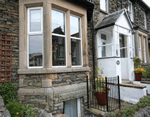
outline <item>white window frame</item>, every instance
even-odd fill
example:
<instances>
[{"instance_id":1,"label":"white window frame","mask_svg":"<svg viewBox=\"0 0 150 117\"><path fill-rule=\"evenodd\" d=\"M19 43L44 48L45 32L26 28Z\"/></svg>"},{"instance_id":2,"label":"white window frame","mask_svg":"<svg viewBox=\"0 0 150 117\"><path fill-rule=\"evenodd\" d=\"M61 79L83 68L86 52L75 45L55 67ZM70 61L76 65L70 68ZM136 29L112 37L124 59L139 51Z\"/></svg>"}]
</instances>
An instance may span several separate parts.
<instances>
[{"instance_id":1,"label":"white window frame","mask_svg":"<svg viewBox=\"0 0 150 117\"><path fill-rule=\"evenodd\" d=\"M128 1L128 11L130 18L133 23L134 20L134 18L133 13L134 15L133 10L133 5L131 1L129 0ZM131 11L130 9L131 6ZM129 5L130 5L130 6L129 7Z\"/></svg>"},{"instance_id":2,"label":"white window frame","mask_svg":"<svg viewBox=\"0 0 150 117\"><path fill-rule=\"evenodd\" d=\"M63 37L65 38L65 53L66 65L62 66L53 66L53 59L52 62L52 68L60 68L67 67L67 32L66 28L67 24L66 19L66 12L62 11L58 9L52 8L51 13L52 11L53 10L59 12L64 13L64 16L65 20L64 18L65 23L64 21L65 25L65 30L64 28L65 32L65 35L58 34L52 33L52 32L51 30L52 36ZM51 23L52 25L52 22ZM53 55L52 54L52 56L53 56Z\"/></svg>"},{"instance_id":3,"label":"white window frame","mask_svg":"<svg viewBox=\"0 0 150 117\"><path fill-rule=\"evenodd\" d=\"M81 53L81 65L72 65L72 55L71 58L71 66L74 67L83 67L83 53L82 42L82 18L76 15L70 14L70 16L76 17L80 19L80 28L79 26L80 30L80 38L76 37L71 37L71 33L70 35L70 39L74 39L79 40L81 41L81 51L80 49ZM71 31L71 27L69 23L70 29Z\"/></svg>"},{"instance_id":4,"label":"white window frame","mask_svg":"<svg viewBox=\"0 0 150 117\"><path fill-rule=\"evenodd\" d=\"M105 0L105 5L106 9L105 10L101 8L101 0L100 1L100 9L103 11L108 12L109 10L109 2L108 1L110 0Z\"/></svg>"},{"instance_id":5,"label":"white window frame","mask_svg":"<svg viewBox=\"0 0 150 117\"><path fill-rule=\"evenodd\" d=\"M143 47L144 59L144 63L147 63L146 52L146 37L143 37Z\"/></svg>"},{"instance_id":6,"label":"white window frame","mask_svg":"<svg viewBox=\"0 0 150 117\"><path fill-rule=\"evenodd\" d=\"M43 30L43 7L29 7L31 8L27 8L27 66L28 68L43 68L44 66L44 44L42 40L42 51L43 49L42 54L42 60L43 58L42 62L42 66L36 67L37 66L31 67L30 67L29 62L29 36L40 35L43 37L44 37ZM30 11L33 10L41 10L41 31L37 31L31 32L30 29Z\"/></svg>"},{"instance_id":7,"label":"white window frame","mask_svg":"<svg viewBox=\"0 0 150 117\"><path fill-rule=\"evenodd\" d=\"M144 13L144 26L146 30L147 28L147 19L145 11Z\"/></svg>"},{"instance_id":8,"label":"white window frame","mask_svg":"<svg viewBox=\"0 0 150 117\"><path fill-rule=\"evenodd\" d=\"M124 36L124 40L126 40L127 44L125 47L120 47L120 36L119 39L119 45L120 51L119 49L120 53L119 51L119 56L121 59L121 50L124 50L122 49L126 50L127 53L125 53L127 56L123 58L128 58L129 56L129 50L128 46L129 36L121 33L119 33L119 36L122 35Z\"/></svg>"},{"instance_id":9,"label":"white window frame","mask_svg":"<svg viewBox=\"0 0 150 117\"><path fill-rule=\"evenodd\" d=\"M141 35L138 35L138 43L139 41L138 49L139 57L142 61L142 47L141 43L142 39L141 41L142 37Z\"/></svg>"}]
</instances>

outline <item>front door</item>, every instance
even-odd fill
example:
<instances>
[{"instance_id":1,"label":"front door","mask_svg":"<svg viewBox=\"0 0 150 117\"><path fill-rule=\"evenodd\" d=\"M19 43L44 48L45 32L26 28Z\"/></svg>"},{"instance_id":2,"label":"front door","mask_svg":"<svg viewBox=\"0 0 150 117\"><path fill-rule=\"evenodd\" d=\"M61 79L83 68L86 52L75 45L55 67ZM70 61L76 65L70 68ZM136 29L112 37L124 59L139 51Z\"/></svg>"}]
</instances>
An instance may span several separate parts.
<instances>
[{"instance_id":1,"label":"front door","mask_svg":"<svg viewBox=\"0 0 150 117\"><path fill-rule=\"evenodd\" d=\"M121 78L124 79L128 80L129 78L129 77L128 73L129 75L128 71L129 73L128 68L128 47L127 49L128 45L127 41L128 43L127 36L126 35L120 34L119 36L120 50L120 54L121 68Z\"/></svg>"}]
</instances>

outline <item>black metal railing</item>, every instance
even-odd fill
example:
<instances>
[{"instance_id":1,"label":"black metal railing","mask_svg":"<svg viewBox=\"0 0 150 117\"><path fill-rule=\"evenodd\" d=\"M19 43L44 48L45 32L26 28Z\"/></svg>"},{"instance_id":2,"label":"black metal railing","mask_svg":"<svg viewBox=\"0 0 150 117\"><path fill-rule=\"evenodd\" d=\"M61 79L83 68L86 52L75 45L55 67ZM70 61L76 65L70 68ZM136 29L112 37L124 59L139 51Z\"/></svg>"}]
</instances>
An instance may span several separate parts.
<instances>
[{"instance_id":1,"label":"black metal railing","mask_svg":"<svg viewBox=\"0 0 150 117\"><path fill-rule=\"evenodd\" d=\"M120 93L120 87L119 80L119 76L117 77L105 77L95 78L95 80L89 81L87 77L87 108L92 108L97 109L103 111L107 111L109 112L114 110L119 109L121 108Z\"/></svg>"}]
</instances>

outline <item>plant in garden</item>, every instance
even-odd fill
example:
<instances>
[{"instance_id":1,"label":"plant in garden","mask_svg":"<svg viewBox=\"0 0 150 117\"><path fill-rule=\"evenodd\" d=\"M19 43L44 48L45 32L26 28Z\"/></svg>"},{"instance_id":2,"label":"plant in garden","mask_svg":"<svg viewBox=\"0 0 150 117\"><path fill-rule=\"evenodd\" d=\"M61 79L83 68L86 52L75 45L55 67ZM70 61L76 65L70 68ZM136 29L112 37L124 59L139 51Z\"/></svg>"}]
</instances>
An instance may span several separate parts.
<instances>
[{"instance_id":1,"label":"plant in garden","mask_svg":"<svg viewBox=\"0 0 150 117\"><path fill-rule=\"evenodd\" d=\"M112 117L116 117L116 116L121 114L123 117L129 117L127 116L133 117L135 114L135 112L140 110L141 109L145 107L150 106L150 96L146 96L140 100L137 104L132 106L123 108L121 111L117 111L112 113L111 116Z\"/></svg>"},{"instance_id":2,"label":"plant in garden","mask_svg":"<svg viewBox=\"0 0 150 117\"><path fill-rule=\"evenodd\" d=\"M7 103L6 107L9 111L12 117L36 117L37 116L35 111L32 106L23 104L18 102L18 100L12 100Z\"/></svg>"},{"instance_id":3,"label":"plant in garden","mask_svg":"<svg viewBox=\"0 0 150 117\"><path fill-rule=\"evenodd\" d=\"M141 73L145 72L145 68L141 67L139 68L134 68L134 72L137 73Z\"/></svg>"},{"instance_id":4,"label":"plant in garden","mask_svg":"<svg viewBox=\"0 0 150 117\"><path fill-rule=\"evenodd\" d=\"M2 83L2 86L0 90L0 94L4 100L5 104L7 104L10 100L18 98L16 96L17 94L12 83Z\"/></svg>"},{"instance_id":5,"label":"plant in garden","mask_svg":"<svg viewBox=\"0 0 150 117\"><path fill-rule=\"evenodd\" d=\"M95 87L96 92L104 92L105 94L106 90L111 90L107 87L106 89L105 83L106 85L106 81L105 77L101 76L101 78L95 78L95 85L96 89Z\"/></svg>"},{"instance_id":6,"label":"plant in garden","mask_svg":"<svg viewBox=\"0 0 150 117\"><path fill-rule=\"evenodd\" d=\"M150 67L145 67L145 72L142 73L142 76L145 78L150 78Z\"/></svg>"},{"instance_id":7,"label":"plant in garden","mask_svg":"<svg viewBox=\"0 0 150 117\"><path fill-rule=\"evenodd\" d=\"M141 59L139 57L135 57L133 58L134 64L136 67L140 67L141 65Z\"/></svg>"},{"instance_id":8,"label":"plant in garden","mask_svg":"<svg viewBox=\"0 0 150 117\"><path fill-rule=\"evenodd\" d=\"M2 99L3 98L6 105L6 107L9 111L12 117L37 117L36 112L32 106L20 103L19 102L17 99L17 95L16 97L17 94L12 83L2 83L2 88L0 90L0 95L2 95Z\"/></svg>"}]
</instances>

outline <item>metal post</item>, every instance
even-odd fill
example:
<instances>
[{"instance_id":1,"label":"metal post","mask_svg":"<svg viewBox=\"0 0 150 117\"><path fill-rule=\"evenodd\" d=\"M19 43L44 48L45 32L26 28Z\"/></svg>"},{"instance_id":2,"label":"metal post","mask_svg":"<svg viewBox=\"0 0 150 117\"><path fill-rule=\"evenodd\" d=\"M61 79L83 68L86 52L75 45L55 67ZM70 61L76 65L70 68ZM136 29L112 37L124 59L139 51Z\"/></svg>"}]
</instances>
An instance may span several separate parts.
<instances>
[{"instance_id":1,"label":"metal post","mask_svg":"<svg viewBox=\"0 0 150 117\"><path fill-rule=\"evenodd\" d=\"M105 77L106 81L106 94L107 106L107 111L109 111L108 104L108 97L107 84L107 77Z\"/></svg>"},{"instance_id":2,"label":"metal post","mask_svg":"<svg viewBox=\"0 0 150 117\"><path fill-rule=\"evenodd\" d=\"M88 80L88 76L86 76L87 82L87 108L89 108L89 85Z\"/></svg>"},{"instance_id":3,"label":"metal post","mask_svg":"<svg viewBox=\"0 0 150 117\"><path fill-rule=\"evenodd\" d=\"M120 94L120 82L119 75L117 76L118 78L118 92L119 104L119 109L121 109L121 105Z\"/></svg>"}]
</instances>

